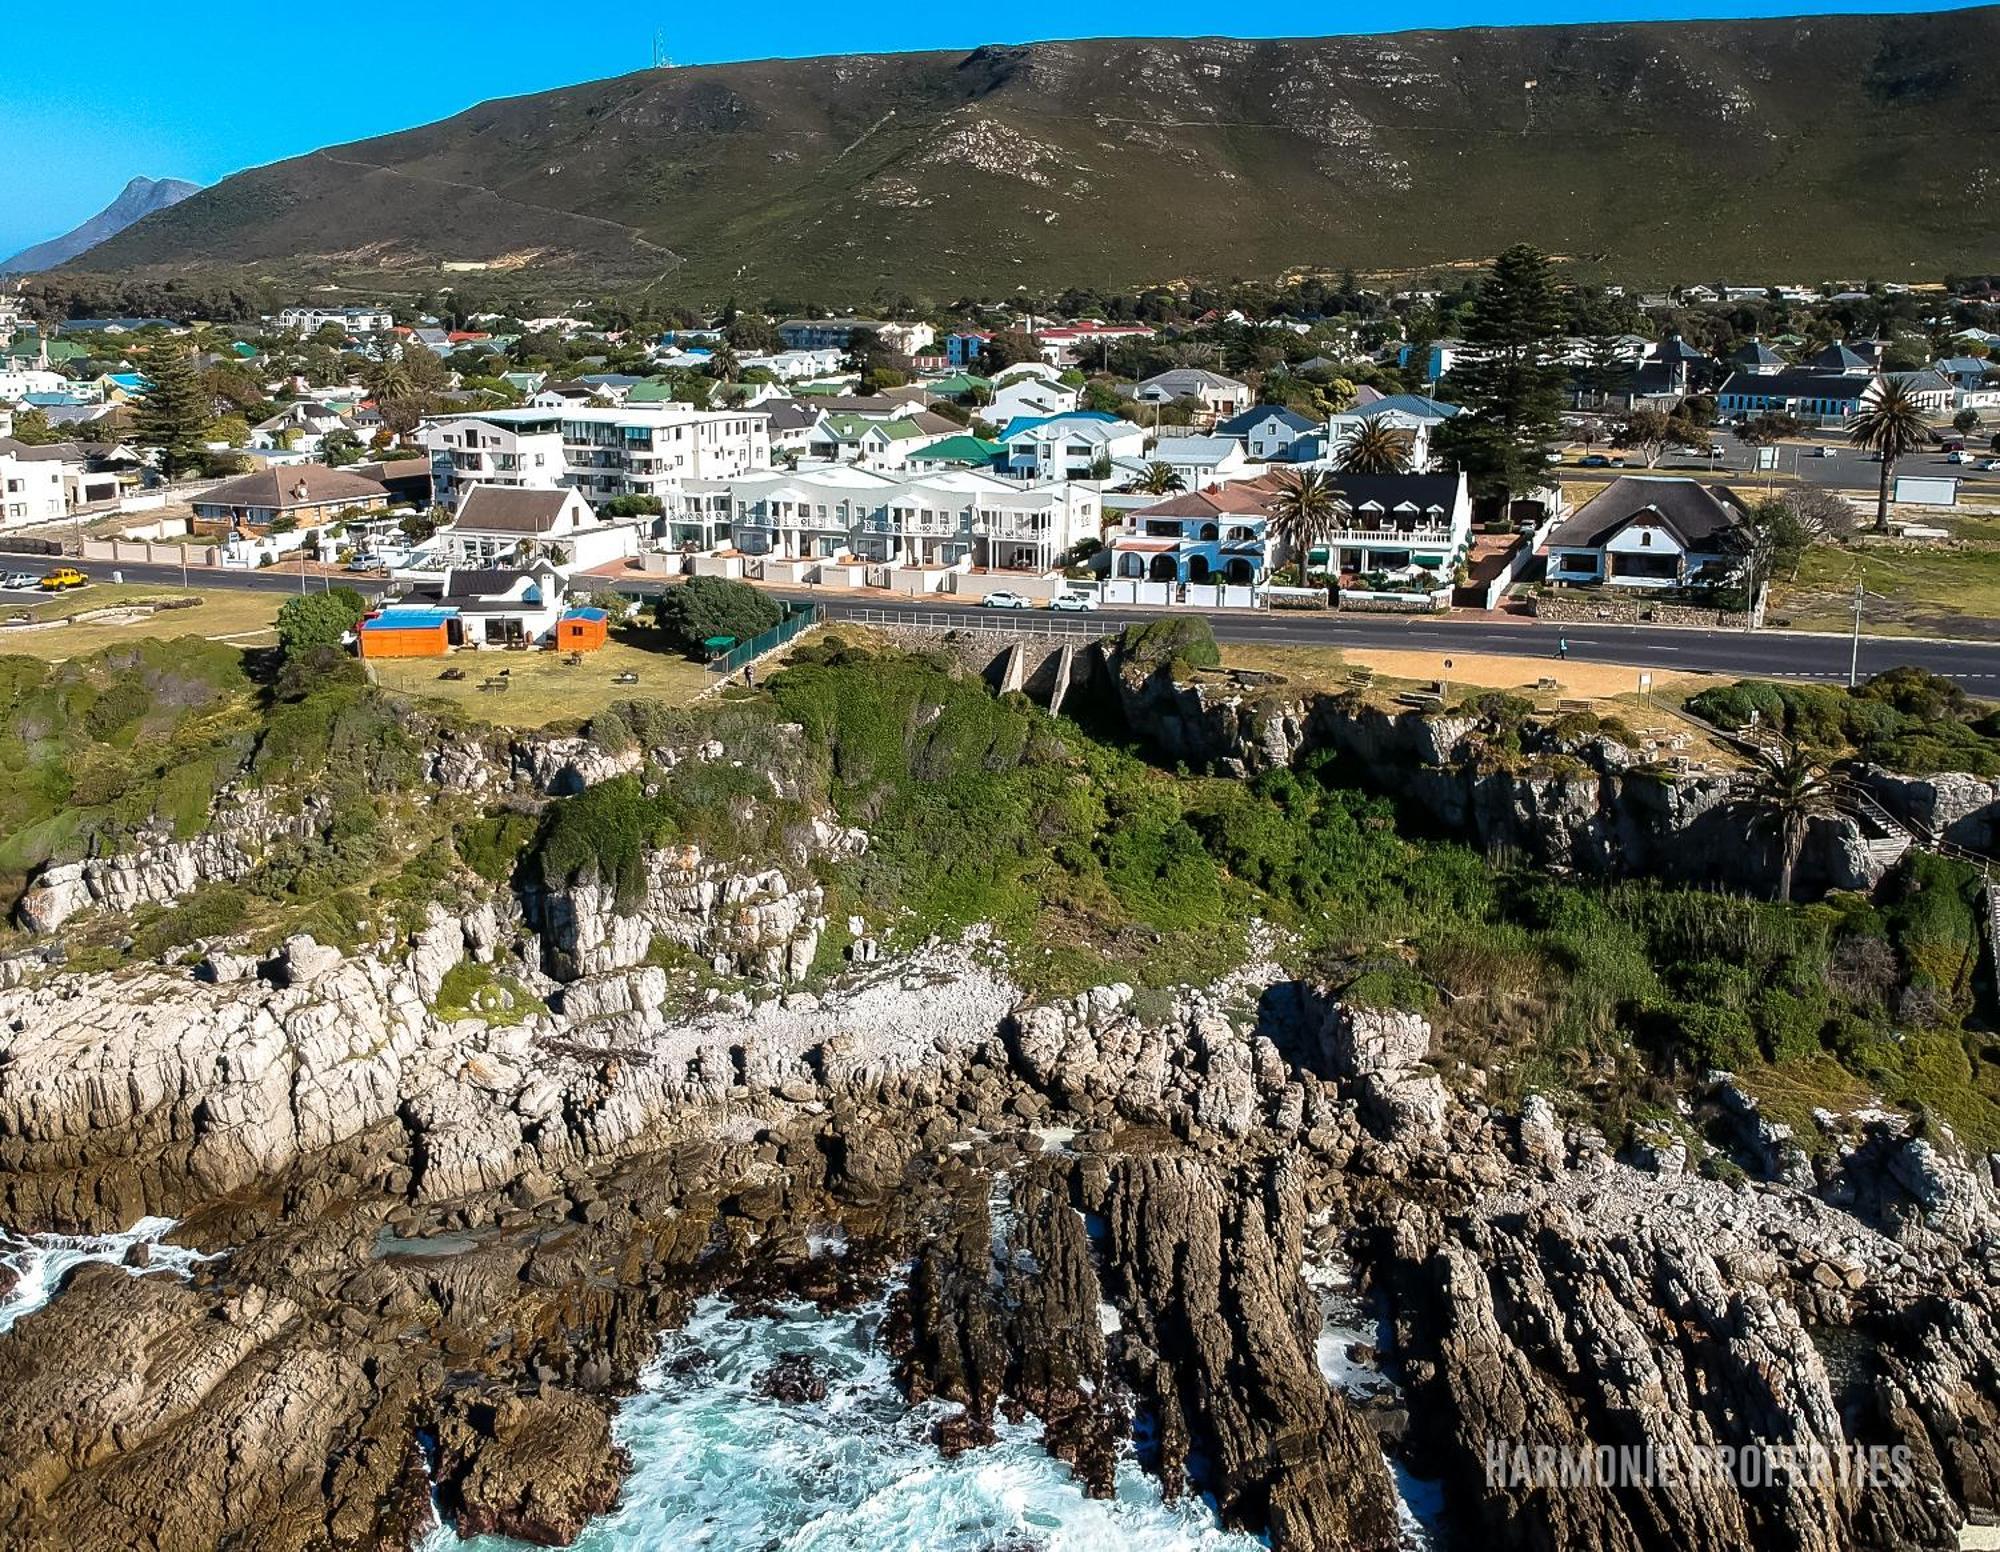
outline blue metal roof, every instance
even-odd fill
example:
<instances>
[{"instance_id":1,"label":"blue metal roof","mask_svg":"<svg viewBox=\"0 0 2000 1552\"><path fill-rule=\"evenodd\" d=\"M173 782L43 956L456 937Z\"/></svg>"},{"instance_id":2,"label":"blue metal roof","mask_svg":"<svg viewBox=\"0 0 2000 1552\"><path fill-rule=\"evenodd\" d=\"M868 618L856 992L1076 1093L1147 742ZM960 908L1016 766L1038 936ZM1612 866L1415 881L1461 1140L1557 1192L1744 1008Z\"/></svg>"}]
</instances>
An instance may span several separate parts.
<instances>
[{"instance_id":1,"label":"blue metal roof","mask_svg":"<svg viewBox=\"0 0 2000 1552\"><path fill-rule=\"evenodd\" d=\"M565 610L560 618L566 620L603 621L608 620L608 611L593 607L577 607Z\"/></svg>"},{"instance_id":2,"label":"blue metal roof","mask_svg":"<svg viewBox=\"0 0 2000 1552\"><path fill-rule=\"evenodd\" d=\"M361 622L361 630L433 629L446 624L458 617L459 611L454 608L387 608Z\"/></svg>"}]
</instances>

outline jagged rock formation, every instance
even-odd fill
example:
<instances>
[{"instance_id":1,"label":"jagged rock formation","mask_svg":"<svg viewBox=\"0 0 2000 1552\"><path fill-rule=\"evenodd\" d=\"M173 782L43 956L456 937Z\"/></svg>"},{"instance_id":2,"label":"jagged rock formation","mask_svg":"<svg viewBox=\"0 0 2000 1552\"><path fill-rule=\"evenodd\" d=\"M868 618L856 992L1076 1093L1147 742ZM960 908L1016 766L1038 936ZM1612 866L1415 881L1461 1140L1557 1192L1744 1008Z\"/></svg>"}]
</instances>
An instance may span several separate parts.
<instances>
[{"instance_id":1,"label":"jagged rock formation","mask_svg":"<svg viewBox=\"0 0 2000 1552\"><path fill-rule=\"evenodd\" d=\"M21 1546L407 1546L434 1480L462 1526L562 1542L616 1495L609 1410L702 1292L850 1307L912 1268L892 1300L891 1337L910 1396L950 1402L938 1446L972 1450L1027 1416L1091 1492L1107 1492L1135 1416L1148 1420L1163 1488L1211 1494L1225 1520L1306 1552L1396 1546L1400 1531L1385 1446L1445 1485L1448 1519L1469 1540L1569 1552L1662 1546L1948 1547L1966 1511L2000 1511L2000 1185L1946 1133L1881 1117L1827 1118L1812 1153L1723 1079L1704 1101L1749 1179L1735 1187L1693 1172L1685 1130L1656 1124L1625 1153L1533 1098L1515 1118L1454 1098L1431 1066L1431 1028L1418 1016L1339 1006L1266 961L1163 1002L1115 985L1029 1004L976 935L786 991L822 925L810 856L864 839L823 823L776 869L660 849L629 912L594 882L487 896L350 957L301 934L262 961L222 944L201 964L83 976L36 969L0 996L0 1219L14 1229L109 1229L163 1211L219 1256L178 1279L96 1267L0 1339L0 1518ZM1647 1446L1679 1454L1776 1440L1837 1456L1858 1446L1900 1451L1897 1481L1862 1493L1832 1476L1759 1486L1699 1473L1655 1489L1547 1490L1487 1467L1501 1448ZM1385 1403L1355 1405L1327 1382L1307 1261L1344 1249L1392 1320ZM463 964L519 987L513 1023L440 1016L437 999ZM656 936L752 976L742 991L704 990L645 960ZM796 1363L766 1377L772 1406L811 1395L816 1376ZM831 1228L847 1254L814 1254Z\"/></svg>"},{"instance_id":2,"label":"jagged rock formation","mask_svg":"<svg viewBox=\"0 0 2000 1552\"><path fill-rule=\"evenodd\" d=\"M37 875L16 908L18 923L34 934L50 934L81 912L95 907L124 913L143 905L168 904L204 884L238 882L257 867L264 849L280 837L301 838L317 833L325 819L325 805L309 797L294 808L276 795L260 791L231 789L218 794L208 823L198 835L180 840L164 830L141 833L129 851L46 867Z\"/></svg>"}]
</instances>

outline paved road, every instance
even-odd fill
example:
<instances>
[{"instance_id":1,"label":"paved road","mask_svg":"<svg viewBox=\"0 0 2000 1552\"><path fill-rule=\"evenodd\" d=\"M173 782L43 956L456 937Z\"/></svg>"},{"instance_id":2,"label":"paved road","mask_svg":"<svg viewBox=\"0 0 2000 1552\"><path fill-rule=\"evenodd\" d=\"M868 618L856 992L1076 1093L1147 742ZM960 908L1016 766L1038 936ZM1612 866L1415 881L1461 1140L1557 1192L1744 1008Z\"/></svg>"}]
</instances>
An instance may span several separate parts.
<instances>
[{"instance_id":1,"label":"paved road","mask_svg":"<svg viewBox=\"0 0 2000 1552\"><path fill-rule=\"evenodd\" d=\"M1441 676L1448 656L1478 653L1554 659L1557 641L1566 639L1571 659L1672 672L1694 671L1844 682L1849 672L1850 641L1845 637L1768 630L1756 632L1579 624L1565 629L1515 616L1462 613L1436 618L1225 610L1209 616L1219 640L1249 644L1436 652ZM1862 678L1895 666L1914 665L1964 681L1978 694L2000 691L2000 643L1862 636L1858 669ZM1038 609L1024 618L955 601L927 599L898 608L884 600L809 589L779 590L821 604L835 620L884 611L958 617L987 625L1028 620L1038 627L1072 627L1108 632L1130 622L1158 619L1163 611L1119 608L1059 617ZM296 571L223 572L193 569L189 581L197 585L296 594L301 585ZM95 564L91 574L104 581L117 569L127 581L179 585L179 567ZM57 557L0 557L0 570L43 572L65 563ZM382 578L312 578L310 588L350 584L371 595L386 589ZM635 579L618 583L622 592L657 593L670 582Z\"/></svg>"},{"instance_id":2,"label":"paved road","mask_svg":"<svg viewBox=\"0 0 2000 1552\"><path fill-rule=\"evenodd\" d=\"M1854 493L1874 493L1879 487L1880 465L1848 445L1844 433L1813 433L1806 442L1780 444L1775 475ZM1576 462L1587 451L1573 444L1565 450L1563 464L1550 469L1565 481L1609 480L1623 473L1723 474L1744 485L1764 476L1756 467L1756 450L1736 440L1732 432L1716 434L1725 452L1717 458L1698 458L1669 453L1649 472L1635 455L1627 469L1583 469ZM1942 451L1926 450L1898 460L1898 475L1948 475L1962 480L1962 495L2000 497L2000 471L1986 471L1978 466L1987 460L1986 444L1992 433L1986 430L1968 439L1975 460L1961 465L1950 464ZM1600 448L1589 450L1610 458L1622 456L1616 449ZM1833 450L1832 457L1814 456L1818 446Z\"/></svg>"}]
</instances>

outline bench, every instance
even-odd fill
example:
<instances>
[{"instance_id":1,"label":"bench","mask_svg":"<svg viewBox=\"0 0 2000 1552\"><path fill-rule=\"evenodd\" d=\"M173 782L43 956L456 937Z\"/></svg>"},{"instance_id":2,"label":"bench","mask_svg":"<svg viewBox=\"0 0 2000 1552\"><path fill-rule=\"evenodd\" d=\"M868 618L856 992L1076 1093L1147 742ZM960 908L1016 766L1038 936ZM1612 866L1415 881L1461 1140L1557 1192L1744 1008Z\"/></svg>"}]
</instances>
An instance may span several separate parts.
<instances>
[{"instance_id":1,"label":"bench","mask_svg":"<svg viewBox=\"0 0 2000 1552\"><path fill-rule=\"evenodd\" d=\"M512 681L503 677L493 677L480 682L479 689L483 692L506 692L510 687Z\"/></svg>"},{"instance_id":2,"label":"bench","mask_svg":"<svg viewBox=\"0 0 2000 1552\"><path fill-rule=\"evenodd\" d=\"M468 676L463 668L455 667L449 667L439 674L439 679L445 681L463 681Z\"/></svg>"}]
</instances>

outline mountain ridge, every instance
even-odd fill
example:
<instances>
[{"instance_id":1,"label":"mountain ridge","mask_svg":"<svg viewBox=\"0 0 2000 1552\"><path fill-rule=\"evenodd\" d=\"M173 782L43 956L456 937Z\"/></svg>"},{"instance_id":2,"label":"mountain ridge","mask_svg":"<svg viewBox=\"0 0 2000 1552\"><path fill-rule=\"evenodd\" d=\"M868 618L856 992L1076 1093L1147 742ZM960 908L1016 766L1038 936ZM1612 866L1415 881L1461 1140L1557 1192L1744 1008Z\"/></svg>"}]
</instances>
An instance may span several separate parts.
<instances>
[{"instance_id":1,"label":"mountain ridge","mask_svg":"<svg viewBox=\"0 0 2000 1552\"><path fill-rule=\"evenodd\" d=\"M1645 282L1710 277L1725 270L1898 277L1989 265L2000 216L2000 81L1975 61L2000 56L2000 7L1901 15L1487 28L1312 39L1110 39L749 62L649 71L488 102L435 122L245 171L113 238L77 268L186 273L230 264L281 277L405 283L442 273L533 274L714 295L737 289L831 301L911 289L940 295L1274 274L1291 267L1417 268L1478 260L1519 239L1574 255L1580 267Z\"/></svg>"},{"instance_id":2,"label":"mountain ridge","mask_svg":"<svg viewBox=\"0 0 2000 1552\"><path fill-rule=\"evenodd\" d=\"M0 263L0 275L36 273L72 261L157 210L166 209L199 192L202 186L185 180L131 177L113 202L70 231L27 248Z\"/></svg>"}]
</instances>

